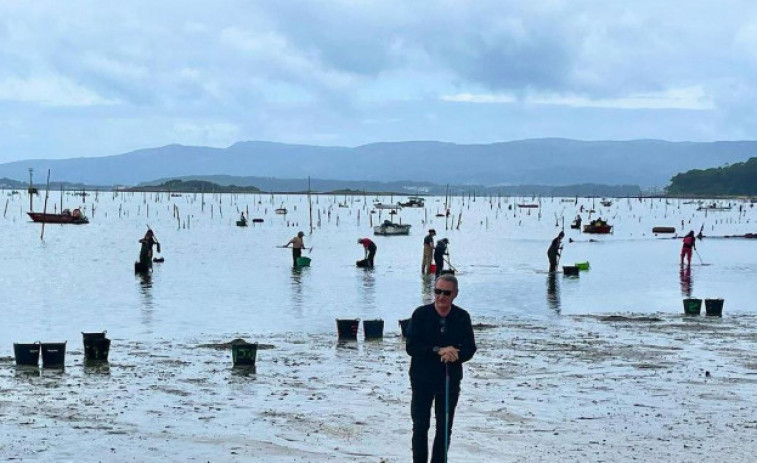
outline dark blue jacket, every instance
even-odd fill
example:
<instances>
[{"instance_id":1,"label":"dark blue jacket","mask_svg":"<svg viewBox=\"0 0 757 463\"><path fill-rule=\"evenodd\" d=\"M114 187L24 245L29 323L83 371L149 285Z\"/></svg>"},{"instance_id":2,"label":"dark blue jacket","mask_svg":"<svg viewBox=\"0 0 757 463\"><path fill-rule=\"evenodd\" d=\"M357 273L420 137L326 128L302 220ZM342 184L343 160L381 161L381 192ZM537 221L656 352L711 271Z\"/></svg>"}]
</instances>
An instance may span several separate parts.
<instances>
[{"instance_id":1,"label":"dark blue jacket","mask_svg":"<svg viewBox=\"0 0 757 463\"><path fill-rule=\"evenodd\" d=\"M463 371L462 364L472 358L477 349L475 342L470 316L467 311L453 304L450 313L445 317L441 317L437 312L433 303L416 308L414 312L407 330L406 351L411 357L410 375L411 383L416 385L420 383L435 387L443 386L445 379L445 363L441 361L441 357L434 351L434 347L455 346L459 351L459 360L449 364L450 380L457 385L463 377Z\"/></svg>"}]
</instances>

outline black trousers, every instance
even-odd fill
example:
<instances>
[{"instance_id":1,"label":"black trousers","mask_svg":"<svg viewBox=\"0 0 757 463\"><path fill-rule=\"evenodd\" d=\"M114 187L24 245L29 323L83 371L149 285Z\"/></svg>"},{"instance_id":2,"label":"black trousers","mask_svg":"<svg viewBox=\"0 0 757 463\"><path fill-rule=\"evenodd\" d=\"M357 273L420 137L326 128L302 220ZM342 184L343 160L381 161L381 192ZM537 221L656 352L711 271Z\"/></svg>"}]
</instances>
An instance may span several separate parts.
<instances>
[{"instance_id":1,"label":"black trousers","mask_svg":"<svg viewBox=\"0 0 757 463\"><path fill-rule=\"evenodd\" d=\"M293 265L296 266L297 266L297 258L301 257L302 253L302 249L298 248L294 248L292 249Z\"/></svg>"},{"instance_id":2,"label":"black trousers","mask_svg":"<svg viewBox=\"0 0 757 463\"><path fill-rule=\"evenodd\" d=\"M439 277L444 269L444 257L443 255L439 256L438 255L434 255L434 261L436 266L435 277Z\"/></svg>"},{"instance_id":3,"label":"black trousers","mask_svg":"<svg viewBox=\"0 0 757 463\"><path fill-rule=\"evenodd\" d=\"M370 248L369 247L367 259L371 268L374 267L374 259L376 252L377 248L375 246Z\"/></svg>"},{"instance_id":4,"label":"black trousers","mask_svg":"<svg viewBox=\"0 0 757 463\"><path fill-rule=\"evenodd\" d=\"M550 272L555 272L557 269L557 262L558 256L556 255L548 254L549 264L550 264L549 271Z\"/></svg>"},{"instance_id":5,"label":"black trousers","mask_svg":"<svg viewBox=\"0 0 757 463\"><path fill-rule=\"evenodd\" d=\"M435 423L435 433L431 463L444 463L445 459L445 389L443 383L437 387L425 384L412 384L411 413L413 425L412 445L413 463L428 463L428 432L430 425L431 406L434 405ZM459 382L452 382L450 385L448 434L447 441L449 445L456 406L458 402L460 388Z\"/></svg>"}]
</instances>

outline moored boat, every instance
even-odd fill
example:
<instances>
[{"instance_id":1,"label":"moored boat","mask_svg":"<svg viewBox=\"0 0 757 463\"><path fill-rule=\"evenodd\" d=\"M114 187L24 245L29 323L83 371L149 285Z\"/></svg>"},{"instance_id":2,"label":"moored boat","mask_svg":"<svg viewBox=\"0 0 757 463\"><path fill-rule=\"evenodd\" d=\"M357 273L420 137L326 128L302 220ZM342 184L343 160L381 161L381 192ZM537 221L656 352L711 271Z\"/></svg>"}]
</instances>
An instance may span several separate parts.
<instances>
[{"instance_id":1,"label":"moored boat","mask_svg":"<svg viewBox=\"0 0 757 463\"><path fill-rule=\"evenodd\" d=\"M374 235L386 236L401 235L409 235L409 231L412 225L406 224L399 224L393 223L389 221L384 221L384 223L378 226L374 226Z\"/></svg>"},{"instance_id":2,"label":"moored boat","mask_svg":"<svg viewBox=\"0 0 757 463\"><path fill-rule=\"evenodd\" d=\"M72 224L85 224L89 223L89 219L78 209L74 209L72 212L65 208L60 214L56 213L28 212L27 213L34 222L45 223Z\"/></svg>"},{"instance_id":3,"label":"moored boat","mask_svg":"<svg viewBox=\"0 0 757 463\"><path fill-rule=\"evenodd\" d=\"M399 203L400 206L405 207L412 207L421 208L425 206L424 198L415 196L409 196L407 201L403 203Z\"/></svg>"},{"instance_id":4,"label":"moored boat","mask_svg":"<svg viewBox=\"0 0 757 463\"><path fill-rule=\"evenodd\" d=\"M400 209L401 207L400 205L388 204L379 203L375 203L374 206L375 209Z\"/></svg>"},{"instance_id":5,"label":"moored boat","mask_svg":"<svg viewBox=\"0 0 757 463\"><path fill-rule=\"evenodd\" d=\"M583 226L583 232L593 234L608 234L612 232L613 226L608 224L607 222L601 219L595 219L590 223Z\"/></svg>"},{"instance_id":6,"label":"moored boat","mask_svg":"<svg viewBox=\"0 0 757 463\"><path fill-rule=\"evenodd\" d=\"M537 204L518 204L517 206L520 208L537 208L540 206Z\"/></svg>"}]
</instances>

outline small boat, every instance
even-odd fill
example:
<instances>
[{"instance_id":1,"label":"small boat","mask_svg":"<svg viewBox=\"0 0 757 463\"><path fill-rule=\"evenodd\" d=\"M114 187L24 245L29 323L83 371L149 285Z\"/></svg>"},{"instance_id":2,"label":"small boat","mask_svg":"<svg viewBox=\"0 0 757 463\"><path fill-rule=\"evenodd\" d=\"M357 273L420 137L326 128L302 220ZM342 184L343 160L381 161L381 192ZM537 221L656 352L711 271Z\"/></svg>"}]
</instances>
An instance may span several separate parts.
<instances>
[{"instance_id":1,"label":"small boat","mask_svg":"<svg viewBox=\"0 0 757 463\"><path fill-rule=\"evenodd\" d=\"M237 226L242 227L247 227L248 225L247 220L237 220L236 223Z\"/></svg>"},{"instance_id":2,"label":"small boat","mask_svg":"<svg viewBox=\"0 0 757 463\"><path fill-rule=\"evenodd\" d=\"M286 210L288 209L281 207L283 208L279 208L275 209L275 213L281 215L286 215L288 211Z\"/></svg>"},{"instance_id":3,"label":"small boat","mask_svg":"<svg viewBox=\"0 0 757 463\"><path fill-rule=\"evenodd\" d=\"M403 235L409 235L409 231L412 225L407 224L406 225L393 223L389 221L384 221L382 225L376 226L374 228L374 235L386 236Z\"/></svg>"},{"instance_id":4,"label":"small boat","mask_svg":"<svg viewBox=\"0 0 757 463\"><path fill-rule=\"evenodd\" d=\"M609 207L612 206L612 202L608 200L604 200L600 202L601 205L605 207Z\"/></svg>"},{"instance_id":5,"label":"small boat","mask_svg":"<svg viewBox=\"0 0 757 463\"><path fill-rule=\"evenodd\" d=\"M712 203L708 205L702 205L697 208L698 211L702 210L719 211L723 211L730 210L733 208L729 205L730 206L720 206L715 203Z\"/></svg>"},{"instance_id":6,"label":"small boat","mask_svg":"<svg viewBox=\"0 0 757 463\"><path fill-rule=\"evenodd\" d=\"M579 216L578 215L570 225L571 230L572 229L576 229L580 230L581 228L582 218Z\"/></svg>"},{"instance_id":7,"label":"small boat","mask_svg":"<svg viewBox=\"0 0 757 463\"><path fill-rule=\"evenodd\" d=\"M540 206L537 204L518 204L517 206L520 208L537 208Z\"/></svg>"},{"instance_id":8,"label":"small boat","mask_svg":"<svg viewBox=\"0 0 757 463\"><path fill-rule=\"evenodd\" d=\"M400 206L405 207L410 207L421 208L425 206L424 198L415 196L409 196L407 201L403 203L398 203Z\"/></svg>"},{"instance_id":9,"label":"small boat","mask_svg":"<svg viewBox=\"0 0 757 463\"><path fill-rule=\"evenodd\" d=\"M172 193L171 192L170 197L180 197L183 195L179 193Z\"/></svg>"},{"instance_id":10,"label":"small boat","mask_svg":"<svg viewBox=\"0 0 757 463\"><path fill-rule=\"evenodd\" d=\"M387 204L379 203L375 203L374 206L375 209L389 209L393 210L397 209L401 209L401 205Z\"/></svg>"},{"instance_id":11,"label":"small boat","mask_svg":"<svg viewBox=\"0 0 757 463\"><path fill-rule=\"evenodd\" d=\"M652 232L656 234L659 233L664 234L671 233L675 233L676 229L673 227L660 226L658 227L653 227Z\"/></svg>"},{"instance_id":12,"label":"small boat","mask_svg":"<svg viewBox=\"0 0 757 463\"><path fill-rule=\"evenodd\" d=\"M264 221L264 219L260 218L253 218L252 221L254 223L263 223Z\"/></svg>"},{"instance_id":13,"label":"small boat","mask_svg":"<svg viewBox=\"0 0 757 463\"><path fill-rule=\"evenodd\" d=\"M575 200L571 198L561 198L561 201L559 202L566 203L573 203Z\"/></svg>"},{"instance_id":14,"label":"small boat","mask_svg":"<svg viewBox=\"0 0 757 463\"><path fill-rule=\"evenodd\" d=\"M601 219L596 219L591 222L583 227L583 232L593 234L608 234L612 232L612 225L607 224L607 222Z\"/></svg>"},{"instance_id":15,"label":"small boat","mask_svg":"<svg viewBox=\"0 0 757 463\"><path fill-rule=\"evenodd\" d=\"M78 209L74 209L72 212L65 208L60 214L54 213L30 212L27 213L34 222L45 223L72 224L85 224L89 223L89 219Z\"/></svg>"}]
</instances>

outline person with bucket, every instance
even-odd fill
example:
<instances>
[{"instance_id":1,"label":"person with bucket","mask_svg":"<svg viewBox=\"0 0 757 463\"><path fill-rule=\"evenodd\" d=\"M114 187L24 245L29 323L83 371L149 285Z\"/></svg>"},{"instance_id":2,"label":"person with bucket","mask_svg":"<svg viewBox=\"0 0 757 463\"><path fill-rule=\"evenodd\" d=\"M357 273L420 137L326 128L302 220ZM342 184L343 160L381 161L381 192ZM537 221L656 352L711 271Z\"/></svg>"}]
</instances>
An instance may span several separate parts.
<instances>
[{"instance_id":1,"label":"person with bucket","mask_svg":"<svg viewBox=\"0 0 757 463\"><path fill-rule=\"evenodd\" d=\"M434 238L436 234L435 229L429 229L428 235L424 238L423 243L422 275L427 275L431 273L431 267L432 259L434 248Z\"/></svg>"},{"instance_id":2,"label":"person with bucket","mask_svg":"<svg viewBox=\"0 0 757 463\"><path fill-rule=\"evenodd\" d=\"M437 242L434 251L433 256L436 267L435 275L437 278L441 275L444 268L444 256L448 254L448 246L449 242L448 238L443 238Z\"/></svg>"},{"instance_id":3,"label":"person with bucket","mask_svg":"<svg viewBox=\"0 0 757 463\"><path fill-rule=\"evenodd\" d=\"M412 392L411 403L413 462L428 462L428 431L430 427L431 407L433 403L436 423L431 462L446 462L446 456L463 374L463 363L471 359L477 350L470 316L467 311L453 304L458 294L458 279L453 275L445 274L436 279L434 291L434 303L415 308L407 328L406 353L412 357L409 372Z\"/></svg>"},{"instance_id":4,"label":"person with bucket","mask_svg":"<svg viewBox=\"0 0 757 463\"><path fill-rule=\"evenodd\" d=\"M559 260L561 254L562 246L561 241L564 236L564 232L560 231L556 238L553 239L548 249L547 254L549 261L549 272L551 273L556 271Z\"/></svg>"},{"instance_id":5,"label":"person with bucket","mask_svg":"<svg viewBox=\"0 0 757 463\"><path fill-rule=\"evenodd\" d=\"M297 267L297 260L302 254L302 249L306 249L304 245L304 231L299 231L296 236L292 238L289 242L281 247L287 248L291 243L292 247L293 266Z\"/></svg>"},{"instance_id":6,"label":"person with bucket","mask_svg":"<svg viewBox=\"0 0 757 463\"><path fill-rule=\"evenodd\" d=\"M144 237L138 241L141 245L139 260L140 267L145 271L152 268L153 246L157 244L157 250L160 254L160 244L155 237L153 232L149 227Z\"/></svg>"},{"instance_id":7,"label":"person with bucket","mask_svg":"<svg viewBox=\"0 0 757 463\"><path fill-rule=\"evenodd\" d=\"M696 242L696 238L693 230L691 230L683 239L682 249L680 255L680 265L683 266L685 256L687 259L687 265L690 266L693 251L696 247L695 242Z\"/></svg>"},{"instance_id":8,"label":"person with bucket","mask_svg":"<svg viewBox=\"0 0 757 463\"><path fill-rule=\"evenodd\" d=\"M374 268L374 259L377 249L376 244L371 240L367 238L359 238L357 241L358 244L361 244L364 248L365 255L364 260L368 268Z\"/></svg>"}]
</instances>

